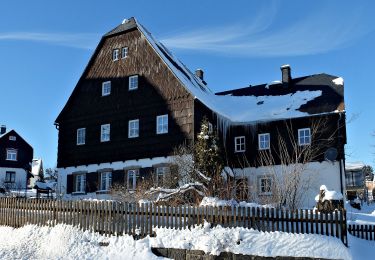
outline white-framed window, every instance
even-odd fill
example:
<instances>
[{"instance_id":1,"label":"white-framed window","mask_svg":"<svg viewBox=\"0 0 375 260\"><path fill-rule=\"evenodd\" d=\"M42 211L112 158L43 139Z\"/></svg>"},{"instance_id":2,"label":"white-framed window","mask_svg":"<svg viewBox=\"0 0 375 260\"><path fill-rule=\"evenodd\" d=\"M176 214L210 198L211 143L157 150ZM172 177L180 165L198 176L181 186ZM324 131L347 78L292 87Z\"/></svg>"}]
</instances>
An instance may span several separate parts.
<instances>
[{"instance_id":1,"label":"white-framed window","mask_svg":"<svg viewBox=\"0 0 375 260\"><path fill-rule=\"evenodd\" d=\"M86 128L81 128L77 129L77 137L76 144L79 145L83 145L85 144Z\"/></svg>"},{"instance_id":2,"label":"white-framed window","mask_svg":"<svg viewBox=\"0 0 375 260\"><path fill-rule=\"evenodd\" d=\"M111 91L111 81L105 81L107 82L103 82L102 85L102 96L106 96L110 95Z\"/></svg>"},{"instance_id":3,"label":"white-framed window","mask_svg":"<svg viewBox=\"0 0 375 260\"><path fill-rule=\"evenodd\" d=\"M134 138L139 137L139 119L134 119L136 120L129 120L128 127L128 137L130 138Z\"/></svg>"},{"instance_id":4,"label":"white-framed window","mask_svg":"<svg viewBox=\"0 0 375 260\"><path fill-rule=\"evenodd\" d=\"M128 54L128 47L123 47L121 53L121 58L123 59L127 58Z\"/></svg>"},{"instance_id":5,"label":"white-framed window","mask_svg":"<svg viewBox=\"0 0 375 260\"><path fill-rule=\"evenodd\" d=\"M164 115L157 116L156 125L156 133L159 134L163 134L168 133L168 114Z\"/></svg>"},{"instance_id":6,"label":"white-framed window","mask_svg":"<svg viewBox=\"0 0 375 260\"><path fill-rule=\"evenodd\" d=\"M259 150L263 150L270 149L270 134L268 133L261 133L263 134L258 134Z\"/></svg>"},{"instance_id":7,"label":"white-framed window","mask_svg":"<svg viewBox=\"0 0 375 260\"><path fill-rule=\"evenodd\" d=\"M235 152L245 152L246 148L245 141L245 136L236 136L234 142L235 140Z\"/></svg>"},{"instance_id":8,"label":"white-framed window","mask_svg":"<svg viewBox=\"0 0 375 260\"><path fill-rule=\"evenodd\" d=\"M14 141L16 141L16 136L9 136L9 140Z\"/></svg>"},{"instance_id":9,"label":"white-framed window","mask_svg":"<svg viewBox=\"0 0 375 260\"><path fill-rule=\"evenodd\" d=\"M130 169L132 170L128 170L127 175L127 186L129 190L135 190L136 188L137 183L137 179L138 179L140 175L139 174L139 170L137 169Z\"/></svg>"},{"instance_id":10,"label":"white-framed window","mask_svg":"<svg viewBox=\"0 0 375 260\"><path fill-rule=\"evenodd\" d=\"M100 191L109 191L111 187L112 183L112 172L101 172L100 175Z\"/></svg>"},{"instance_id":11,"label":"white-framed window","mask_svg":"<svg viewBox=\"0 0 375 260\"><path fill-rule=\"evenodd\" d=\"M138 75L132 75L134 76L130 76L129 79L129 90L133 90L138 89Z\"/></svg>"},{"instance_id":12,"label":"white-framed window","mask_svg":"<svg viewBox=\"0 0 375 260\"><path fill-rule=\"evenodd\" d=\"M15 172L7 171L6 174L5 179L5 183L15 183L16 174Z\"/></svg>"},{"instance_id":13,"label":"white-framed window","mask_svg":"<svg viewBox=\"0 0 375 260\"><path fill-rule=\"evenodd\" d=\"M119 58L119 49L113 49L112 55L112 59L113 61L117 61Z\"/></svg>"},{"instance_id":14,"label":"white-framed window","mask_svg":"<svg viewBox=\"0 0 375 260\"><path fill-rule=\"evenodd\" d=\"M272 179L269 177L263 177L259 178L259 193L263 195L271 195L272 193Z\"/></svg>"},{"instance_id":15,"label":"white-framed window","mask_svg":"<svg viewBox=\"0 0 375 260\"><path fill-rule=\"evenodd\" d=\"M306 145L310 145L311 143L311 133L310 128L304 128L302 129L298 129L298 142L300 146Z\"/></svg>"},{"instance_id":16,"label":"white-framed window","mask_svg":"<svg viewBox=\"0 0 375 260\"><path fill-rule=\"evenodd\" d=\"M72 176L74 177L73 178L74 192L80 193L84 193L85 192L86 182L86 174L76 174Z\"/></svg>"},{"instance_id":17,"label":"white-framed window","mask_svg":"<svg viewBox=\"0 0 375 260\"><path fill-rule=\"evenodd\" d=\"M101 142L105 142L110 141L110 124L103 124L105 125L101 125Z\"/></svg>"},{"instance_id":18,"label":"white-framed window","mask_svg":"<svg viewBox=\"0 0 375 260\"><path fill-rule=\"evenodd\" d=\"M159 187L163 187L165 183L165 180L166 176L169 172L169 167L166 166L156 167L156 185Z\"/></svg>"},{"instance_id":19,"label":"white-framed window","mask_svg":"<svg viewBox=\"0 0 375 260\"><path fill-rule=\"evenodd\" d=\"M15 149L13 149L9 148L11 149L6 149L7 154L6 155L6 160L13 161L17 161L17 150Z\"/></svg>"}]
</instances>

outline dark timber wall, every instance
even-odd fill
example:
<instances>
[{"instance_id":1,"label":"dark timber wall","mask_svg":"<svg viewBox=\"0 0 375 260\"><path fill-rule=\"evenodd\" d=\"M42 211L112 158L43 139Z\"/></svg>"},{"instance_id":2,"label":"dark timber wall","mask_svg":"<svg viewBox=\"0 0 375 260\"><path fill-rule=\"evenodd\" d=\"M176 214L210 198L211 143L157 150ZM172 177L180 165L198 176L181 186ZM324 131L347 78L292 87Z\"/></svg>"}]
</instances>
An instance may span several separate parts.
<instances>
[{"instance_id":1,"label":"dark timber wall","mask_svg":"<svg viewBox=\"0 0 375 260\"><path fill-rule=\"evenodd\" d=\"M19 168L26 168L30 167L30 163L32 162L33 154L33 148L17 133L13 129L5 135L0 139L0 167ZM7 152L6 153L7 148L17 149L17 161L12 161L6 160ZM9 140L9 136L13 136L17 137L15 141Z\"/></svg>"},{"instance_id":2,"label":"dark timber wall","mask_svg":"<svg viewBox=\"0 0 375 260\"><path fill-rule=\"evenodd\" d=\"M82 76L64 109L58 118L59 130L58 153L58 167L62 167L145 158L170 155L175 147L187 140L192 140L194 135L193 131L194 105L193 97L186 90L176 78L138 30L133 30L123 34L103 39L85 72ZM156 115L169 114L169 129L168 134L156 135ZM140 132L138 138L128 138L128 120L139 119L139 126ZM111 141L100 143L100 128L101 124L111 124ZM128 58L112 61L112 50L117 48L121 51L121 47L128 47ZM76 132L77 128L86 128L86 145L76 146ZM130 75L139 75L139 85L137 90L128 91L128 80ZM111 94L107 96L100 96L103 81L111 81Z\"/></svg>"}]
</instances>

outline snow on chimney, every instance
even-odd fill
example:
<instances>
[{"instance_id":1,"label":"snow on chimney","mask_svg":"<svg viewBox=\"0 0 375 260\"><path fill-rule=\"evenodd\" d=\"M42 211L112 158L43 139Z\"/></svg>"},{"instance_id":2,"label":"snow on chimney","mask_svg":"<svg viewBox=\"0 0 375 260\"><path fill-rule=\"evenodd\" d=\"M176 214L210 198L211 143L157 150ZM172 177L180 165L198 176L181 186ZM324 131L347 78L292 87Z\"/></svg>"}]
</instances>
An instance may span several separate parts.
<instances>
[{"instance_id":1,"label":"snow on chimney","mask_svg":"<svg viewBox=\"0 0 375 260\"><path fill-rule=\"evenodd\" d=\"M289 64L285 64L287 65L282 65L280 68L282 72L282 83L286 85L288 85L290 83L291 79L291 69Z\"/></svg>"}]
</instances>

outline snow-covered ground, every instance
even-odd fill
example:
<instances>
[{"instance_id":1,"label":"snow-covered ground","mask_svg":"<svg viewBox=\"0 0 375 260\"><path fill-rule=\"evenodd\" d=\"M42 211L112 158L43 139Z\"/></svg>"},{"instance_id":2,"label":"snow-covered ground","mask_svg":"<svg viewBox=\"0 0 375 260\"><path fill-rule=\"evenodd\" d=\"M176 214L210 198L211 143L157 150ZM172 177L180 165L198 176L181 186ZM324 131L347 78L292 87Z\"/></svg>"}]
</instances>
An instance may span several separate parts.
<instances>
[{"instance_id":1,"label":"snow-covered ground","mask_svg":"<svg viewBox=\"0 0 375 260\"><path fill-rule=\"evenodd\" d=\"M347 219L349 224L353 224L366 225L366 224L375 225L375 203L369 204L368 206L365 202L361 207L361 210L360 210L353 208L347 203L346 207L347 211ZM375 250L375 246L374 244L374 248Z\"/></svg>"},{"instance_id":2,"label":"snow-covered ground","mask_svg":"<svg viewBox=\"0 0 375 260\"><path fill-rule=\"evenodd\" d=\"M347 248L336 238L317 235L297 234L292 234L280 232L267 233L241 228L226 228L218 227L210 228L208 222L203 226L195 227L194 229L181 231L161 228L156 229L156 238L146 238L136 241L132 237L127 235L118 237L106 237L96 233L84 232L74 227L67 225L58 225L54 227L41 227L30 225L17 229L0 226L0 259L158 259L151 251L151 247L166 247L196 249L212 254L218 254L222 251L230 251L236 253L270 256L288 256L317 257L335 259L366 259L361 257L366 254L366 250L373 250L373 246L365 241L360 241L356 238L350 236L350 241L354 246Z\"/></svg>"}]
</instances>

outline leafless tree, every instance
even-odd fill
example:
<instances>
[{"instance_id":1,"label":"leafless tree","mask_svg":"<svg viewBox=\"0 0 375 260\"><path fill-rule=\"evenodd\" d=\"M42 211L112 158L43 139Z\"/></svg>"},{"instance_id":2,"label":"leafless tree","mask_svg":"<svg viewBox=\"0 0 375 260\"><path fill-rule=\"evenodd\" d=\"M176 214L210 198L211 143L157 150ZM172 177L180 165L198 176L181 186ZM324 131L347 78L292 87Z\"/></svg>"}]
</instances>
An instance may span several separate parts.
<instances>
[{"instance_id":1,"label":"leafless tree","mask_svg":"<svg viewBox=\"0 0 375 260\"><path fill-rule=\"evenodd\" d=\"M316 118L312 123L310 129L310 143L307 145L300 145L298 140L295 135L291 121L286 121L283 130L278 129L278 139L277 144L267 150L260 150L260 155L258 158L258 164L266 170L265 174L271 178L270 190L270 194L257 196L259 200L264 203L272 203L278 205L279 207L284 206L293 210L299 208L309 190L314 186L316 186L317 176L316 172L308 167L309 163L315 161L319 157L321 157L326 150L332 143L336 134L337 129L327 136L326 125L328 118Z\"/></svg>"}]
</instances>

